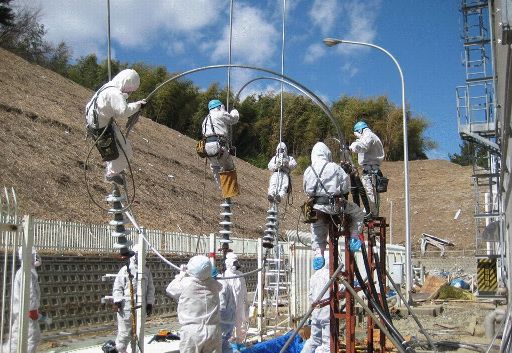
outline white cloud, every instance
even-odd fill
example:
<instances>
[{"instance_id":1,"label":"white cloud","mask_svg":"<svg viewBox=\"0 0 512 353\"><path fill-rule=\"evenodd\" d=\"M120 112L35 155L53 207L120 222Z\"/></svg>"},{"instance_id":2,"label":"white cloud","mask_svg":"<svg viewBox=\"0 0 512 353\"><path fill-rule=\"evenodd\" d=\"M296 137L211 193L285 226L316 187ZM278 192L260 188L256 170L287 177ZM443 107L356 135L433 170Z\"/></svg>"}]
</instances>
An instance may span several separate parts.
<instances>
[{"instance_id":1,"label":"white cloud","mask_svg":"<svg viewBox=\"0 0 512 353\"><path fill-rule=\"evenodd\" d=\"M200 0L174 1L161 0L148 2L137 0L111 0L111 41L127 48L140 48L147 49L151 47L160 45L158 38L173 33L179 33L185 37L189 37L205 27L214 25L222 15L226 4L220 1ZM73 47L74 57L105 50L107 43L107 6L105 0L15 0L14 5L28 4L41 9L41 22L47 30L47 40L53 43L64 41Z\"/></svg>"},{"instance_id":2,"label":"white cloud","mask_svg":"<svg viewBox=\"0 0 512 353\"><path fill-rule=\"evenodd\" d=\"M347 62L342 66L342 70L344 74L345 78L349 79L355 76L359 71L359 69L352 64Z\"/></svg>"},{"instance_id":3,"label":"white cloud","mask_svg":"<svg viewBox=\"0 0 512 353\"><path fill-rule=\"evenodd\" d=\"M261 65L272 59L280 42L280 31L277 31L271 23L267 21L263 12L256 8L244 5L239 5L235 4L233 15L232 50L232 63L240 62L257 65ZM224 29L222 37L213 46L205 44L203 49L212 49L210 57L213 62L220 63L228 62L229 38L229 21L226 21L226 25Z\"/></svg>"},{"instance_id":4,"label":"white cloud","mask_svg":"<svg viewBox=\"0 0 512 353\"><path fill-rule=\"evenodd\" d=\"M321 33L324 35L331 31L335 23L338 13L339 6L338 5L337 0L315 0L309 13L309 15L314 25L320 28Z\"/></svg>"},{"instance_id":5,"label":"white cloud","mask_svg":"<svg viewBox=\"0 0 512 353\"><path fill-rule=\"evenodd\" d=\"M314 63L320 58L324 56L326 52L326 49L324 45L319 43L314 43L309 46L306 50L304 61L306 63Z\"/></svg>"},{"instance_id":6,"label":"white cloud","mask_svg":"<svg viewBox=\"0 0 512 353\"><path fill-rule=\"evenodd\" d=\"M342 6L341 16L347 24L348 32L344 35L344 39L362 42L371 43L374 41L377 32L376 27L376 20L380 7L380 0L361 2L357 0L350 0L344 2ZM363 50L368 50L368 48L355 45L338 45L337 48L338 52L348 55Z\"/></svg>"}]
</instances>

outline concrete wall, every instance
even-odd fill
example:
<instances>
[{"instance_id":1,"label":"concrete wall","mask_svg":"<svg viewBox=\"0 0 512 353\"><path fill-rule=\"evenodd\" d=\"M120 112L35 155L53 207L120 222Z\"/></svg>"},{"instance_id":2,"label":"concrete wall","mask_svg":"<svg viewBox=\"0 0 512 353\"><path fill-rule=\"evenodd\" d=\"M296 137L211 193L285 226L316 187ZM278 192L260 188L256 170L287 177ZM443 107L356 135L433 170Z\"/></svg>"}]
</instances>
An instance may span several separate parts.
<instances>
[{"instance_id":1,"label":"concrete wall","mask_svg":"<svg viewBox=\"0 0 512 353\"><path fill-rule=\"evenodd\" d=\"M100 300L103 296L112 294L113 280L102 281L101 277L107 273L116 274L123 265L123 262L111 256L51 256L42 254L43 264L38 270L41 293L41 311L48 313L53 318L53 323L48 327L42 326L42 330L72 332L80 329L112 323L115 321L115 314L111 309L111 304L101 304ZM165 288L177 273L170 270L168 266L159 259L153 256L149 256L147 262L153 276L156 292L156 304L153 311L154 316L176 313L176 302L165 295ZM257 268L257 259L240 258L244 273ZM246 279L249 292L256 289L257 274L253 274ZM189 256L174 255L167 258L174 263L179 264L188 262ZM11 259L9 258L7 291L10 292ZM6 303L10 303L10 297L7 297ZM4 259L2 254L0 260L2 264ZM8 330L8 322L3 329ZM3 285L0 281L0 292ZM16 267L15 272L19 265L17 260Z\"/></svg>"}]
</instances>

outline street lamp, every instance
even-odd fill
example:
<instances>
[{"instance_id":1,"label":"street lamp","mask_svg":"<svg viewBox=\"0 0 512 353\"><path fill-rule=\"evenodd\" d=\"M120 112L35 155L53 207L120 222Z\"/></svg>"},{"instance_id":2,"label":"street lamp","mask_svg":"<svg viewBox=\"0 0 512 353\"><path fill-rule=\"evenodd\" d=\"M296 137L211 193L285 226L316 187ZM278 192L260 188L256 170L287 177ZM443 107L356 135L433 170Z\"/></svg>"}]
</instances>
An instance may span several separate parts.
<instances>
[{"instance_id":1,"label":"street lamp","mask_svg":"<svg viewBox=\"0 0 512 353\"><path fill-rule=\"evenodd\" d=\"M403 142L404 164L405 206L405 220L406 242L406 300L410 302L410 296L412 281L411 250L410 221L409 188L408 152L408 143L407 122L405 100L405 86L403 74L400 65L393 55L383 48L379 46L369 43L329 38L325 38L323 41L326 45L331 47L340 44L351 44L365 46L375 48L383 52L391 58L395 64L400 74L402 90L402 102L403 124Z\"/></svg>"}]
</instances>

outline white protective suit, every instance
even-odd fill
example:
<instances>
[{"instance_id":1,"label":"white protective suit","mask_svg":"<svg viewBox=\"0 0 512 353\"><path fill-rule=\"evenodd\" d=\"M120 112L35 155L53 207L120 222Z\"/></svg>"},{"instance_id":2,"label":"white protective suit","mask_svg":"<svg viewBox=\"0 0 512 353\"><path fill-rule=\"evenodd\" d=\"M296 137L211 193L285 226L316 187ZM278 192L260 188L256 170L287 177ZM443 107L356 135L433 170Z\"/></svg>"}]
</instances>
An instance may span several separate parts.
<instances>
[{"instance_id":1,"label":"white protective suit","mask_svg":"<svg viewBox=\"0 0 512 353\"><path fill-rule=\"evenodd\" d=\"M330 306L327 305L323 307L314 309L311 316L311 335L304 345L301 353L330 353ZM327 256L325 266L318 270L311 276L310 281L309 300L312 305L320 294L323 288L330 279L328 258ZM330 298L330 290L327 290L321 298L323 300Z\"/></svg>"},{"instance_id":2,"label":"white protective suit","mask_svg":"<svg viewBox=\"0 0 512 353\"><path fill-rule=\"evenodd\" d=\"M170 284L166 287L166 293L174 299L178 301L178 306L177 310L179 322L181 326L180 335L180 353L220 353L222 349L220 321L220 303L219 294L223 286L210 276L212 268L209 259L205 256L194 256L189 261L187 265L187 272L180 272Z\"/></svg>"},{"instance_id":3,"label":"white protective suit","mask_svg":"<svg viewBox=\"0 0 512 353\"><path fill-rule=\"evenodd\" d=\"M219 172L234 170L234 165L233 160L228 148L227 142L229 125L233 125L237 123L239 119L239 112L234 108L229 114L223 105L220 106L210 110L209 113L202 123L202 135L207 138L205 148L210 164L216 184L220 188Z\"/></svg>"},{"instance_id":4,"label":"white protective suit","mask_svg":"<svg viewBox=\"0 0 512 353\"><path fill-rule=\"evenodd\" d=\"M118 332L116 339L116 348L119 353L125 353L131 341L132 333L131 302L130 291L130 282L126 264L119 271L115 279L113 287L113 299L114 303L120 303L120 309L117 314ZM155 301L155 289L151 272L147 266L144 268L144 272L141 274L136 263L137 253L130 258L130 271L133 276L132 282L133 286L133 292L136 305L141 305L141 308L146 308L148 304L154 305ZM143 293L145 293L145 298L142 300L136 296L138 283L138 280L142 274Z\"/></svg>"},{"instance_id":5,"label":"white protective suit","mask_svg":"<svg viewBox=\"0 0 512 353\"><path fill-rule=\"evenodd\" d=\"M248 312L249 309L247 301L247 288L244 276L239 278L231 279L226 280L232 289L236 306L234 339L236 343L243 343L245 340L247 332ZM237 255L231 252L226 254L225 266L226 265L225 277L241 276L243 273L236 268L235 265L238 261Z\"/></svg>"},{"instance_id":6,"label":"white protective suit","mask_svg":"<svg viewBox=\"0 0 512 353\"><path fill-rule=\"evenodd\" d=\"M371 212L375 215L377 214L376 210L375 199L372 182L371 171L378 172L381 164L384 159L384 151L382 143L378 136L369 129L371 128L364 128L362 134L354 133L357 138L349 147L351 151L358 154L358 163L362 166L363 170L362 182L368 198L370 206L370 210L366 210L367 212Z\"/></svg>"},{"instance_id":7,"label":"white protective suit","mask_svg":"<svg viewBox=\"0 0 512 353\"><path fill-rule=\"evenodd\" d=\"M268 169L273 172L269 183L268 192L269 200L273 199L277 201L282 200L289 191L290 180L290 172L298 165L292 156L287 156L287 145L281 141L276 148L276 155L272 157L268 164ZM280 196L278 200L274 199L276 195Z\"/></svg>"},{"instance_id":8,"label":"white protective suit","mask_svg":"<svg viewBox=\"0 0 512 353\"><path fill-rule=\"evenodd\" d=\"M130 93L138 89L140 82L139 74L135 70L129 69L125 69L120 72L110 81L101 87L95 94L86 106L86 119L87 127L91 127L97 129L106 127L111 121L111 119L128 118L139 110L144 102L140 101L132 103L127 103L126 99ZM112 124L115 134L120 157L114 160L106 162L106 168L105 175L109 177L117 175L128 168L128 162L133 156L133 152L130 143L124 138L116 124Z\"/></svg>"},{"instance_id":9,"label":"white protective suit","mask_svg":"<svg viewBox=\"0 0 512 353\"><path fill-rule=\"evenodd\" d=\"M28 334L27 353L35 353L38 345L41 340L41 334L38 320L39 316L40 299L41 293L38 281L38 275L35 268L41 264L41 261L36 261L36 252L32 249L32 261L30 275L30 288L29 309L29 313L25 314L29 317ZM14 279L12 316L13 320L8 340L6 342L2 348L4 353L17 353L18 334L21 300L22 280L23 264L17 271ZM22 260L22 255L20 250L19 253L19 259Z\"/></svg>"},{"instance_id":10,"label":"white protective suit","mask_svg":"<svg viewBox=\"0 0 512 353\"><path fill-rule=\"evenodd\" d=\"M233 351L230 342L232 336L235 323L235 319L236 307L235 298L231 286L227 280L223 280L219 282L222 284L222 289L219 295L220 303L220 314L222 337L222 353L232 353Z\"/></svg>"},{"instance_id":11,"label":"white protective suit","mask_svg":"<svg viewBox=\"0 0 512 353\"><path fill-rule=\"evenodd\" d=\"M323 142L317 142L313 148L311 154L312 165L305 170L303 180L303 186L305 193L309 196L320 197L324 197L323 203L316 200L313 208L322 212L318 216L318 221L311 224L312 242L312 249L316 252L321 252L322 257L327 245L328 225L328 219L325 214L331 215L343 212L350 216L350 222L349 229L351 236L358 236L362 230L364 218L364 212L355 204L347 200L343 209L335 205L328 204L325 200L325 197L335 196L340 197L349 192L350 186L350 178L339 165L331 161L332 155L328 147Z\"/></svg>"}]
</instances>

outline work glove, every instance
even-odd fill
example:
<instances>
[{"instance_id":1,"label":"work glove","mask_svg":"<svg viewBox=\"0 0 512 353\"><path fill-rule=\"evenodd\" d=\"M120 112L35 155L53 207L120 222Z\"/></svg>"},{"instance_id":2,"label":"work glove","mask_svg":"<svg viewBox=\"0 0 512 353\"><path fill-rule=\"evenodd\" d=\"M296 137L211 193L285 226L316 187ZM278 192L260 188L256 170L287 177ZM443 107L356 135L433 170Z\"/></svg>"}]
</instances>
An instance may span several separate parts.
<instances>
[{"instance_id":1,"label":"work glove","mask_svg":"<svg viewBox=\"0 0 512 353\"><path fill-rule=\"evenodd\" d=\"M148 317L151 316L152 312L153 305L151 304L147 304L146 307L146 314Z\"/></svg>"},{"instance_id":2,"label":"work glove","mask_svg":"<svg viewBox=\"0 0 512 353\"><path fill-rule=\"evenodd\" d=\"M230 113L231 116L235 117L239 117L239 113L238 110L234 109L232 109Z\"/></svg>"},{"instance_id":3,"label":"work glove","mask_svg":"<svg viewBox=\"0 0 512 353\"><path fill-rule=\"evenodd\" d=\"M122 309L122 302L115 302L112 306L112 310L115 312L120 312Z\"/></svg>"},{"instance_id":4,"label":"work glove","mask_svg":"<svg viewBox=\"0 0 512 353\"><path fill-rule=\"evenodd\" d=\"M31 310L28 315L30 318L31 319L35 321L39 319L39 313L37 309L33 310Z\"/></svg>"},{"instance_id":5,"label":"work glove","mask_svg":"<svg viewBox=\"0 0 512 353\"><path fill-rule=\"evenodd\" d=\"M214 278L216 278L218 275L218 271L216 267L212 267L211 273L211 277Z\"/></svg>"},{"instance_id":6,"label":"work glove","mask_svg":"<svg viewBox=\"0 0 512 353\"><path fill-rule=\"evenodd\" d=\"M187 265L183 264L181 265L180 266L180 272L185 273L186 273L187 269Z\"/></svg>"},{"instance_id":7,"label":"work glove","mask_svg":"<svg viewBox=\"0 0 512 353\"><path fill-rule=\"evenodd\" d=\"M324 267L325 264L325 260L323 256L317 256L313 258L313 263L312 261L313 268L314 270L318 270Z\"/></svg>"},{"instance_id":8,"label":"work glove","mask_svg":"<svg viewBox=\"0 0 512 353\"><path fill-rule=\"evenodd\" d=\"M349 241L349 248L352 253L361 250L362 243L358 235L352 235Z\"/></svg>"},{"instance_id":9,"label":"work glove","mask_svg":"<svg viewBox=\"0 0 512 353\"><path fill-rule=\"evenodd\" d=\"M143 99L138 101L135 103L139 104L141 108L145 106L147 103L146 99Z\"/></svg>"}]
</instances>

